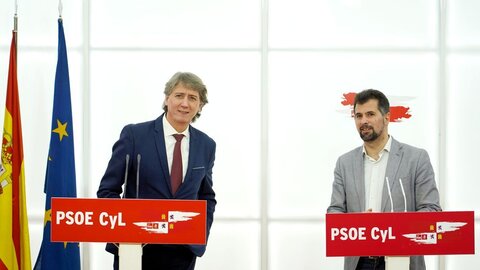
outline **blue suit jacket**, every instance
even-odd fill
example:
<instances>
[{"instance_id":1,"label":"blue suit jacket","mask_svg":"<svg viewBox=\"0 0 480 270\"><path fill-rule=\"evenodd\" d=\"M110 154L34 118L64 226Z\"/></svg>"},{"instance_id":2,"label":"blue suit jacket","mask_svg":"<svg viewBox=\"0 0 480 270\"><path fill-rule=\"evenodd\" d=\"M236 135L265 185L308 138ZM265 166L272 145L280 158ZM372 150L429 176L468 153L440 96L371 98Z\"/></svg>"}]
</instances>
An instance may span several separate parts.
<instances>
[{"instance_id":1,"label":"blue suit jacket","mask_svg":"<svg viewBox=\"0 0 480 270\"><path fill-rule=\"evenodd\" d=\"M164 114L155 120L137 124L131 124L124 127L118 140L112 148L112 155L105 173L101 181L97 194L98 198L120 198L125 177L126 155L130 156L126 194L125 198L135 198L137 193L136 186L136 180L137 170L139 170L139 179L138 198L155 199L172 199L207 200L207 238L213 221L216 202L212 179L212 170L215 158L216 143L204 133L191 126L189 127L190 137L188 167L182 184L174 196L171 191L170 177L167 160L163 127L162 123ZM188 248L197 256L202 256L205 251L206 245L189 245ZM106 249L116 255L116 248L109 243ZM141 155L139 169L137 155ZM146 245L147 249L156 245Z\"/></svg>"}]
</instances>

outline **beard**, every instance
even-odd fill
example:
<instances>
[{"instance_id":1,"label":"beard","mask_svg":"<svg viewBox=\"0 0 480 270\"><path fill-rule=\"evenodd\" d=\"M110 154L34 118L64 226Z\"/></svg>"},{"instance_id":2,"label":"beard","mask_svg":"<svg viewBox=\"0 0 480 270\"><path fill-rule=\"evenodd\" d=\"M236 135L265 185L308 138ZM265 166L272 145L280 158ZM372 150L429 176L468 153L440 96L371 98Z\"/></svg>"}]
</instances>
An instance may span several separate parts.
<instances>
[{"instance_id":1,"label":"beard","mask_svg":"<svg viewBox=\"0 0 480 270\"><path fill-rule=\"evenodd\" d=\"M364 126L362 126L359 131L359 134L361 138L364 142L369 142L374 141L380 136L381 132L379 133L377 133L373 127L366 125ZM364 133L363 134L362 129L370 129L373 131L370 133Z\"/></svg>"}]
</instances>

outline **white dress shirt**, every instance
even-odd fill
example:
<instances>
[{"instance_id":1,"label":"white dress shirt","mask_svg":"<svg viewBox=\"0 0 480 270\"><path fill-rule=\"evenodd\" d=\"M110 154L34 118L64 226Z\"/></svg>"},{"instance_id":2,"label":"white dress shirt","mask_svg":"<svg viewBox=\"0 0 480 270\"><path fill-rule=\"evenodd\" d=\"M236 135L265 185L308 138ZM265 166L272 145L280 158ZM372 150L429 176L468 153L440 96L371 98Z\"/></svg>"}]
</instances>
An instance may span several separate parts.
<instances>
[{"instance_id":1,"label":"white dress shirt","mask_svg":"<svg viewBox=\"0 0 480 270\"><path fill-rule=\"evenodd\" d=\"M176 134L183 134L184 136L181 142L182 166L183 172L182 183L185 176L187 170L189 154L189 144L190 136L188 126L187 129L179 133L172 126L167 120L165 115L163 118L163 125L165 140L165 144L168 163L169 169L169 174L171 171L173 159L173 153L176 140L173 135Z\"/></svg>"},{"instance_id":2,"label":"white dress shirt","mask_svg":"<svg viewBox=\"0 0 480 270\"><path fill-rule=\"evenodd\" d=\"M378 160L376 160L366 154L365 146L363 149L364 156L365 182L365 196L366 210L370 209L374 212L381 212L381 204L386 171L392 139L390 135L386 144L383 149L379 152L379 156Z\"/></svg>"}]
</instances>

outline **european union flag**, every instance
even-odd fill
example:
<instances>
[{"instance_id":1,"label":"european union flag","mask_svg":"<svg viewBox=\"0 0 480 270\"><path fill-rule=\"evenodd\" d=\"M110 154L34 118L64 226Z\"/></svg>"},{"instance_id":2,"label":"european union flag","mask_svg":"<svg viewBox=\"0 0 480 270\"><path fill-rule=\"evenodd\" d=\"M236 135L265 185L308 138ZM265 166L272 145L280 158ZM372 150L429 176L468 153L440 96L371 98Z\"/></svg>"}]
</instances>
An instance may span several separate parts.
<instances>
[{"instance_id":1,"label":"european union flag","mask_svg":"<svg viewBox=\"0 0 480 270\"><path fill-rule=\"evenodd\" d=\"M58 57L55 81L51 136L44 191L46 194L46 200L43 239L39 255L34 267L35 270L49 270L53 269L57 270L66 269L71 270L80 269L79 243L59 243L50 241L51 213L51 197L76 197L76 187L73 126L72 117L70 89L67 54L62 19L58 20L59 31L58 50Z\"/></svg>"}]
</instances>

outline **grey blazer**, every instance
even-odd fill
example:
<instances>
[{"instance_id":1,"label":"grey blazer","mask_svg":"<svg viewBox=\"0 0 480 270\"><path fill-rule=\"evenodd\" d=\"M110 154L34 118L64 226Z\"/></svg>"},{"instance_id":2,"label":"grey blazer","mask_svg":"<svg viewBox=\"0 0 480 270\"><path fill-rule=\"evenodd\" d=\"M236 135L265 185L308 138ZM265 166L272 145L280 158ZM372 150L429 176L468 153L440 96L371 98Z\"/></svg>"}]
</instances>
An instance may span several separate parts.
<instances>
[{"instance_id":1,"label":"grey blazer","mask_svg":"<svg viewBox=\"0 0 480 270\"><path fill-rule=\"evenodd\" d=\"M441 211L439 200L439 193L436 186L434 172L428 154L425 150L401 143L392 138L392 142L386 172L390 184L393 204L393 210L397 212L404 212L405 204L399 181L401 179L405 192L407 207L407 211ZM327 210L328 213L335 213L362 212L366 211L365 206L365 189L363 147L360 146L338 158L334 172L334 180L332 190L331 203ZM412 256L410 259L410 270L419 270L426 269L423 256ZM387 185L384 185L382 199L382 212L390 212L392 208L389 199ZM344 270L355 270L359 257L345 257Z\"/></svg>"}]
</instances>

